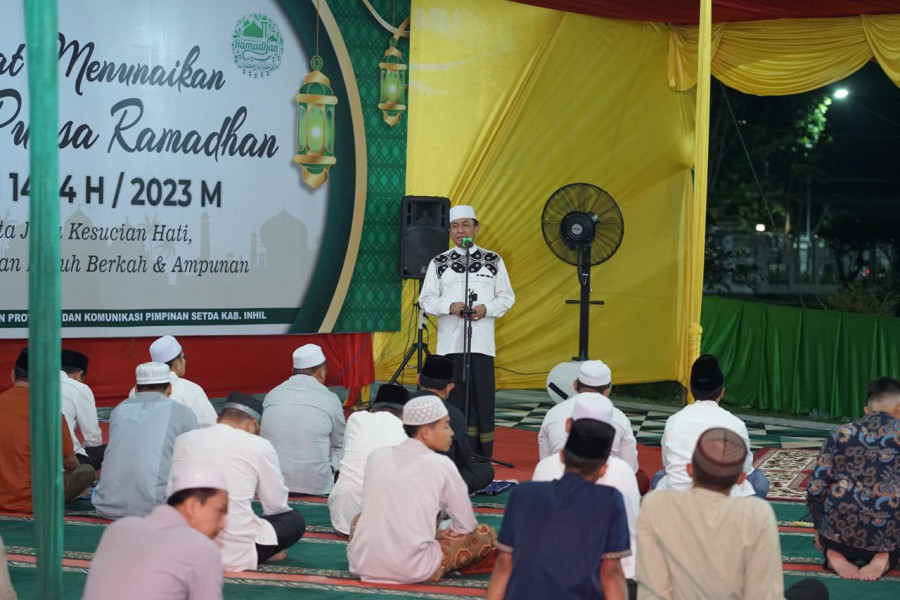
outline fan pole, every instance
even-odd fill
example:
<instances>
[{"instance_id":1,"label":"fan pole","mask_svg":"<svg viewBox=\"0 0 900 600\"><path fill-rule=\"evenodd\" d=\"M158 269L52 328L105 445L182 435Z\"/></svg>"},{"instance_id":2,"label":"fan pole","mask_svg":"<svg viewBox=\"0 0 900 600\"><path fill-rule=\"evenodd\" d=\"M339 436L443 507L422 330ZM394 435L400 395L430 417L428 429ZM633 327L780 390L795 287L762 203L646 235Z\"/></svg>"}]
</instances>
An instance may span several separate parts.
<instances>
[{"instance_id":1,"label":"fan pole","mask_svg":"<svg viewBox=\"0 0 900 600\"><path fill-rule=\"evenodd\" d=\"M590 294L591 290L590 283L590 245L579 252L578 265L578 271L579 281L581 285L579 329L579 353L576 360L581 361L588 361L589 333L590 309Z\"/></svg>"}]
</instances>

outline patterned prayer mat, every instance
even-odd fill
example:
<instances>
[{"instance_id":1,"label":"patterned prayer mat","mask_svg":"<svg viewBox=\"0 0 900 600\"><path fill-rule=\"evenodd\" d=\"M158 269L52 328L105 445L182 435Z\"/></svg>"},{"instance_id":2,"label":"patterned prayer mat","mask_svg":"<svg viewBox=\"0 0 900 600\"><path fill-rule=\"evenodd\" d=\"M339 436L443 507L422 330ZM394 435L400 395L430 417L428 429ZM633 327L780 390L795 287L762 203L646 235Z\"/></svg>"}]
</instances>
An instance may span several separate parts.
<instances>
[{"instance_id":1,"label":"patterned prayer mat","mask_svg":"<svg viewBox=\"0 0 900 600\"><path fill-rule=\"evenodd\" d=\"M763 448L758 454L753 466L762 470L770 480L770 488L767 500L802 502L806 502L806 486L816 460L818 450L772 448Z\"/></svg>"}]
</instances>

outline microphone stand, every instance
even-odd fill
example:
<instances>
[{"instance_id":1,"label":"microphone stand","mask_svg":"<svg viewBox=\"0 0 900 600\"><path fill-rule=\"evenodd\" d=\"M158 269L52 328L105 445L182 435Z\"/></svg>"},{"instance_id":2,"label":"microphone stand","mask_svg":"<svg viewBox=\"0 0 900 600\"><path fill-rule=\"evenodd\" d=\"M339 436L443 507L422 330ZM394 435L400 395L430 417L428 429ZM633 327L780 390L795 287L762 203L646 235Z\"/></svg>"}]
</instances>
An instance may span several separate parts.
<instances>
[{"instance_id":1,"label":"microphone stand","mask_svg":"<svg viewBox=\"0 0 900 600\"><path fill-rule=\"evenodd\" d=\"M467 428L469 424L471 380L471 355L472 317L474 313L473 302L477 299L477 295L469 289L470 246L472 242L469 242L470 245L465 246L465 277L464 282L465 306L460 312L461 316L465 319L464 332L464 337L463 360L464 365L462 377L462 381L464 388L464 401L463 405ZM464 238L464 245L466 241Z\"/></svg>"},{"instance_id":2,"label":"microphone stand","mask_svg":"<svg viewBox=\"0 0 900 600\"><path fill-rule=\"evenodd\" d=\"M474 242L468 240L469 245L465 247L465 263L466 267L464 285L466 291L465 306L460 313L465 319L464 345L463 356L464 366L462 378L464 389L464 414L467 428L469 424L469 415L471 399L471 353L472 331L472 318L474 314L473 304L478 298L477 294L469 288L470 245ZM515 464L491 458L472 453L472 459L489 462L510 468L514 468ZM464 238L464 244L468 241Z\"/></svg>"}]
</instances>

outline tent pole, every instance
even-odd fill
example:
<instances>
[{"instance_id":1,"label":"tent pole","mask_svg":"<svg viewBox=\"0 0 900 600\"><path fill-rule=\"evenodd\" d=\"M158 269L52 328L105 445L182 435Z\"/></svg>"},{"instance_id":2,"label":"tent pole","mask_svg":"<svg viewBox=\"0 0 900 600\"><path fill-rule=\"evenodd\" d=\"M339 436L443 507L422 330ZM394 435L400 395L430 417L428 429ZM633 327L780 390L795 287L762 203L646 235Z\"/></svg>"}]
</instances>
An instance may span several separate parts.
<instances>
[{"instance_id":1,"label":"tent pole","mask_svg":"<svg viewBox=\"0 0 900 600\"><path fill-rule=\"evenodd\" d=\"M30 111L30 160L31 168L29 265L29 373L31 461L37 559L37 599L42 600L62 599L62 522L63 510L60 381L60 326L61 322L58 169L58 149L57 2L25 0L27 58Z\"/></svg>"},{"instance_id":2,"label":"tent pole","mask_svg":"<svg viewBox=\"0 0 900 600\"><path fill-rule=\"evenodd\" d=\"M692 364L700 354L702 329L700 325L703 285L708 164L712 45L712 0L700 0L700 9L698 47L698 75L697 80L694 155L693 192L687 236L689 243L687 306L688 330L685 337L680 376L683 383L689 382ZM688 402L694 401L688 391Z\"/></svg>"}]
</instances>

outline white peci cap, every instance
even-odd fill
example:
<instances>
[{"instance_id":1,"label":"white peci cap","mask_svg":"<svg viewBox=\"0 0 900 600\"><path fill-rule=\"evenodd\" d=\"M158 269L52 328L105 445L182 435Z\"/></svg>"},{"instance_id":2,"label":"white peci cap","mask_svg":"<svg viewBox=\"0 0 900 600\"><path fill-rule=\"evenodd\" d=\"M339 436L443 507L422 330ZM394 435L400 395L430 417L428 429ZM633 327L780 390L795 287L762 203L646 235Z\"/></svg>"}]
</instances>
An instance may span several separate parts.
<instances>
[{"instance_id":1,"label":"white peci cap","mask_svg":"<svg viewBox=\"0 0 900 600\"><path fill-rule=\"evenodd\" d=\"M433 423L448 415L448 411L442 400L437 395L427 395L414 398L410 400L404 406L402 416L402 421L404 425L417 426Z\"/></svg>"},{"instance_id":2,"label":"white peci cap","mask_svg":"<svg viewBox=\"0 0 900 600\"><path fill-rule=\"evenodd\" d=\"M150 356L152 361L166 363L175 359L182 353L182 347L174 337L170 335L166 335L155 340L150 347Z\"/></svg>"},{"instance_id":3,"label":"white peci cap","mask_svg":"<svg viewBox=\"0 0 900 600\"><path fill-rule=\"evenodd\" d=\"M172 471L172 485L169 494L170 496L180 491L190 489L209 488L228 491L227 482L225 476L218 470L197 464L186 463Z\"/></svg>"},{"instance_id":4,"label":"white peci cap","mask_svg":"<svg viewBox=\"0 0 900 600\"><path fill-rule=\"evenodd\" d=\"M315 344L308 344L294 350L292 357L294 369L305 369L317 366L326 362L326 359L322 351L321 347Z\"/></svg>"},{"instance_id":5,"label":"white peci cap","mask_svg":"<svg viewBox=\"0 0 900 600\"><path fill-rule=\"evenodd\" d=\"M146 385L170 383L170 370L167 364L160 362L150 362L140 364L136 369L136 385Z\"/></svg>"},{"instance_id":6,"label":"white peci cap","mask_svg":"<svg viewBox=\"0 0 900 600\"><path fill-rule=\"evenodd\" d=\"M605 387L611 383L611 370L606 364L599 360L589 360L582 363L580 369L578 379L581 383L588 386L601 388Z\"/></svg>"},{"instance_id":7,"label":"white peci cap","mask_svg":"<svg viewBox=\"0 0 900 600\"><path fill-rule=\"evenodd\" d=\"M470 218L471 219L476 220L475 212L473 207L468 205L458 205L451 208L449 214L449 218L450 222L460 219Z\"/></svg>"},{"instance_id":8,"label":"white peci cap","mask_svg":"<svg viewBox=\"0 0 900 600\"><path fill-rule=\"evenodd\" d=\"M582 419L590 419L600 421L612 425L613 417L613 406L610 400L606 397L600 394L590 393L581 393L573 397L575 401L571 419L575 421Z\"/></svg>"}]
</instances>

